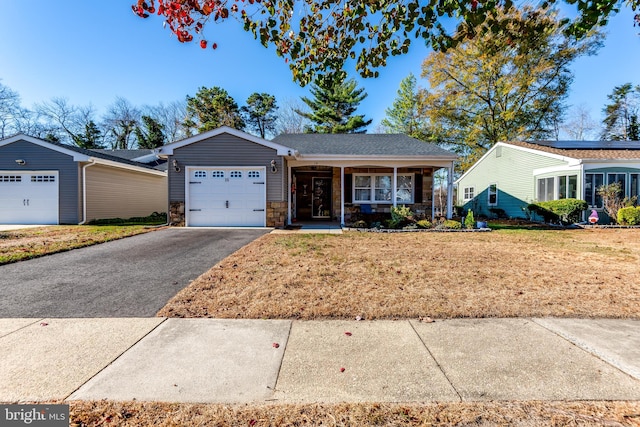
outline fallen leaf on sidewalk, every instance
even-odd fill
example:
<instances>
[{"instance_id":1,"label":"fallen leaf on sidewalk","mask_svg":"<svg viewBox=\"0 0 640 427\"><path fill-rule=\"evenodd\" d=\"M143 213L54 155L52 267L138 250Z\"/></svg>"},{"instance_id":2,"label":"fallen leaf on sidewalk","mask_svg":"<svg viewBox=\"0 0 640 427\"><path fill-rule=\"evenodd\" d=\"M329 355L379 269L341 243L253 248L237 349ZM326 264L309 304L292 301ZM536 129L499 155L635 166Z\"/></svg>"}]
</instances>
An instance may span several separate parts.
<instances>
[{"instance_id":1,"label":"fallen leaf on sidewalk","mask_svg":"<svg viewBox=\"0 0 640 427\"><path fill-rule=\"evenodd\" d=\"M279 348L280 344L279 346L279 343L275 343L275 342L272 344L273 348Z\"/></svg>"},{"instance_id":2,"label":"fallen leaf on sidewalk","mask_svg":"<svg viewBox=\"0 0 640 427\"><path fill-rule=\"evenodd\" d=\"M345 369L343 366L341 369L340 367L340 372L344 372L345 370Z\"/></svg>"},{"instance_id":3,"label":"fallen leaf on sidewalk","mask_svg":"<svg viewBox=\"0 0 640 427\"><path fill-rule=\"evenodd\" d=\"M41 321L40 326L44 326L42 327L47 326L48 326L48 323L44 322L42 322Z\"/></svg>"},{"instance_id":4,"label":"fallen leaf on sidewalk","mask_svg":"<svg viewBox=\"0 0 640 427\"><path fill-rule=\"evenodd\" d=\"M345 332L345 335L348 336L352 336L352 333L350 332Z\"/></svg>"},{"instance_id":5,"label":"fallen leaf on sidewalk","mask_svg":"<svg viewBox=\"0 0 640 427\"><path fill-rule=\"evenodd\" d=\"M431 323L435 322L432 318L428 317L419 317L419 321L425 323Z\"/></svg>"}]
</instances>

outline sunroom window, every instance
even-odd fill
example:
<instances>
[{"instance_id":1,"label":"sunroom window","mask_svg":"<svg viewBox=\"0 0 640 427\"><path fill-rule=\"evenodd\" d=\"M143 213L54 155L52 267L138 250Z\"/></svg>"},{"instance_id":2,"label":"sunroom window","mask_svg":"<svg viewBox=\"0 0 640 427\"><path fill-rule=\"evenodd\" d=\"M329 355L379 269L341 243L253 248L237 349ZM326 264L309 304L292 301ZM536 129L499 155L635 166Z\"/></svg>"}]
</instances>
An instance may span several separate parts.
<instances>
[{"instance_id":1,"label":"sunroom window","mask_svg":"<svg viewBox=\"0 0 640 427\"><path fill-rule=\"evenodd\" d=\"M353 200L357 203L393 203L393 174L354 174L353 189ZM403 203L414 203L414 174L397 174L396 201Z\"/></svg>"}]
</instances>

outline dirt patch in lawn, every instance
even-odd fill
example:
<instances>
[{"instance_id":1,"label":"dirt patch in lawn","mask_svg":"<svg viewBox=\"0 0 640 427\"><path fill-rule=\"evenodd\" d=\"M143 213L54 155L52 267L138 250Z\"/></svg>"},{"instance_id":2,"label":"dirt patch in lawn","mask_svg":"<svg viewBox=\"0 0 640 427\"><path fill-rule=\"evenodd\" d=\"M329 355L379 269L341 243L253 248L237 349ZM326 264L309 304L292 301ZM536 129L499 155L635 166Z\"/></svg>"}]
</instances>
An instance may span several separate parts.
<instances>
[{"instance_id":1,"label":"dirt patch in lawn","mask_svg":"<svg viewBox=\"0 0 640 427\"><path fill-rule=\"evenodd\" d=\"M157 228L151 228L140 225L126 226L57 226L22 229L13 231L0 231L0 265L69 250L118 239L155 230Z\"/></svg>"},{"instance_id":2,"label":"dirt patch in lawn","mask_svg":"<svg viewBox=\"0 0 640 427\"><path fill-rule=\"evenodd\" d=\"M291 426L312 425L345 426L382 425L389 426L507 426L640 426L640 402L494 402L414 404L346 404L326 405L320 404L298 405L252 405L174 404L135 402L100 402L71 402L70 407L71 426L101 426L108 425L131 426L182 426L187 425L210 426Z\"/></svg>"},{"instance_id":3,"label":"dirt patch in lawn","mask_svg":"<svg viewBox=\"0 0 640 427\"><path fill-rule=\"evenodd\" d=\"M502 230L489 233L411 233L385 234L352 232L340 235L294 234L264 236L225 259L179 293L159 312L158 316L179 317L314 319L352 319L358 316L368 319L487 317L527 317L534 316L640 318L640 282L637 277L640 254L640 229L592 229L588 230Z\"/></svg>"}]
</instances>

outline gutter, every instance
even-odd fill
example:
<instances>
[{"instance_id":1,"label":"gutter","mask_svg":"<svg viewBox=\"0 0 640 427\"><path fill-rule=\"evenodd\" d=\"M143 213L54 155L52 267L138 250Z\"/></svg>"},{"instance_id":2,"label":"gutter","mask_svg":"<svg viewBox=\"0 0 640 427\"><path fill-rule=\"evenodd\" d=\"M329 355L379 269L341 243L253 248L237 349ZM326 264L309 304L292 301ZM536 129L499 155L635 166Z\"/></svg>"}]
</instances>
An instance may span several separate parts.
<instances>
[{"instance_id":1,"label":"gutter","mask_svg":"<svg viewBox=\"0 0 640 427\"><path fill-rule=\"evenodd\" d=\"M87 168L96 164L95 160L91 159L89 163L85 164L82 168L82 172L83 206L83 220L77 225L84 225L87 220L87 201L86 178L86 170Z\"/></svg>"}]
</instances>

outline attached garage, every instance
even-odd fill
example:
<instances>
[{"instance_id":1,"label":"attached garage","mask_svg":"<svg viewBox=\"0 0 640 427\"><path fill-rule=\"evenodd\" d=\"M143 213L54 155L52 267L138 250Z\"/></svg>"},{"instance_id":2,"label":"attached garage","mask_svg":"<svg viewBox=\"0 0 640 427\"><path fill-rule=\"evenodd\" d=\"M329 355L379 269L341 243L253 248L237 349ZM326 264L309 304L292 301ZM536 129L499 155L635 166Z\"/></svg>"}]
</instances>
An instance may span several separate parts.
<instances>
[{"instance_id":1,"label":"attached garage","mask_svg":"<svg viewBox=\"0 0 640 427\"><path fill-rule=\"evenodd\" d=\"M141 163L89 150L43 140L25 135L17 135L0 141L0 224L79 224L93 219L122 218L150 215L154 212L167 212L167 185L166 172Z\"/></svg>"},{"instance_id":2,"label":"attached garage","mask_svg":"<svg viewBox=\"0 0 640 427\"><path fill-rule=\"evenodd\" d=\"M187 167L187 173L189 177L187 183L186 226L251 226L264 227L266 223L266 167L217 167Z\"/></svg>"},{"instance_id":3,"label":"attached garage","mask_svg":"<svg viewBox=\"0 0 640 427\"><path fill-rule=\"evenodd\" d=\"M0 171L0 224L59 224L58 214L59 210L58 204L59 183L57 171L30 171L26 172L6 171Z\"/></svg>"}]
</instances>

